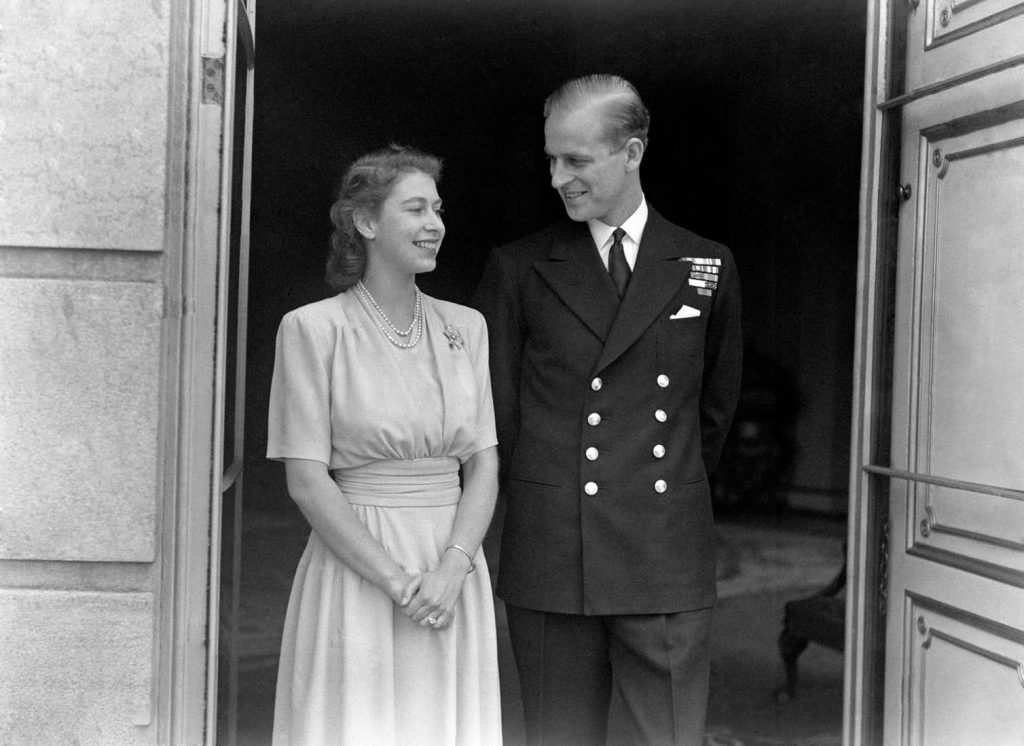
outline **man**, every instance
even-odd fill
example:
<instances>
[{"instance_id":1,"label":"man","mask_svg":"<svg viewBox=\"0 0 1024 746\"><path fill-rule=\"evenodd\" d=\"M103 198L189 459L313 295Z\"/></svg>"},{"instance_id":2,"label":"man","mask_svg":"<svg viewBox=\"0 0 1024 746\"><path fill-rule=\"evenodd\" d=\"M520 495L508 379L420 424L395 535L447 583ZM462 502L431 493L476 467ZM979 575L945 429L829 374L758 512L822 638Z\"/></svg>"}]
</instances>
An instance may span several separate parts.
<instances>
[{"instance_id":1,"label":"man","mask_svg":"<svg viewBox=\"0 0 1024 746\"><path fill-rule=\"evenodd\" d=\"M568 81L545 102L545 147L553 184L570 218L494 252L474 301L487 317L506 509L499 564L498 595L504 599L522 688L528 741L532 744L701 744L709 675L709 624L715 596L715 546L708 478L719 456L738 397L741 359L740 290L730 251L664 220L645 200L638 171L646 150L649 115L634 86L617 76L597 75Z\"/></svg>"}]
</instances>

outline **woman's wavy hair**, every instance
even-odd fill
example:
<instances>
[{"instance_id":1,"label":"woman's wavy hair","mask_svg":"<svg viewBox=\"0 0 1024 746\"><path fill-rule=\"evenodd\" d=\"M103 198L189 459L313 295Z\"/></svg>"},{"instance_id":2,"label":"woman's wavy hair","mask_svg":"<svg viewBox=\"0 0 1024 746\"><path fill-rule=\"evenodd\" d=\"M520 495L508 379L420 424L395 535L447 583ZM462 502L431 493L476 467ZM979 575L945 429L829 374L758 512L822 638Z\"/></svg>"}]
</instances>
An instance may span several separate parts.
<instances>
[{"instance_id":1,"label":"woman's wavy hair","mask_svg":"<svg viewBox=\"0 0 1024 746\"><path fill-rule=\"evenodd\" d=\"M366 246L363 238L356 228L355 215L360 212L378 217L382 205L400 176L413 172L421 172L431 177L436 182L440 181L442 166L441 160L435 156L409 147L392 144L387 147L362 156L349 167L342 178L336 199L329 212L334 228L330 241L330 249L326 263L326 281L333 289L343 292L356 284L363 276L366 265Z\"/></svg>"}]
</instances>

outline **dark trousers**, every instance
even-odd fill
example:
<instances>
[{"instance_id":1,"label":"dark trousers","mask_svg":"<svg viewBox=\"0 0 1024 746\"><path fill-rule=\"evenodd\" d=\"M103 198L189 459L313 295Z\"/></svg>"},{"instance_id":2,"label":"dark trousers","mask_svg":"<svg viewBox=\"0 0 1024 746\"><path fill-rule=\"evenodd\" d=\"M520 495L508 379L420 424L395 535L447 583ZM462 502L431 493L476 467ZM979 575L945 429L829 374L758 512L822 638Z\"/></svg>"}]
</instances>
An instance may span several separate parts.
<instances>
[{"instance_id":1,"label":"dark trousers","mask_svg":"<svg viewBox=\"0 0 1024 746\"><path fill-rule=\"evenodd\" d=\"M642 744L700 746L703 741L709 679L711 609L665 614L586 616L542 612L506 605L511 641L521 683L527 741L532 746L590 746Z\"/></svg>"}]
</instances>

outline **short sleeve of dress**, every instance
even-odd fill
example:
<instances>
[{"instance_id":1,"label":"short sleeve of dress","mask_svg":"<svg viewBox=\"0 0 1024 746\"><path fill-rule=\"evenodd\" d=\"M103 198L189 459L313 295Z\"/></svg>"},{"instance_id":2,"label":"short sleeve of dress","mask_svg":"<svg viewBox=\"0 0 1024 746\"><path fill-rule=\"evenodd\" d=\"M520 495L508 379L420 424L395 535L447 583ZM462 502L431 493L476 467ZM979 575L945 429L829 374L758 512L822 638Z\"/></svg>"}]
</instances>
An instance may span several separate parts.
<instances>
[{"instance_id":1,"label":"short sleeve of dress","mask_svg":"<svg viewBox=\"0 0 1024 746\"><path fill-rule=\"evenodd\" d=\"M329 342L310 321L293 311L284 317L278 329L269 408L267 457L273 459L294 458L314 460L329 464L332 451L330 416L330 378L329 371L330 351Z\"/></svg>"},{"instance_id":2,"label":"short sleeve of dress","mask_svg":"<svg viewBox=\"0 0 1024 746\"><path fill-rule=\"evenodd\" d=\"M478 322L472 326L472 339L470 352L479 394L476 410L476 427L472 453L497 445L497 440L489 365L489 347L486 324L482 316L478 316Z\"/></svg>"}]
</instances>

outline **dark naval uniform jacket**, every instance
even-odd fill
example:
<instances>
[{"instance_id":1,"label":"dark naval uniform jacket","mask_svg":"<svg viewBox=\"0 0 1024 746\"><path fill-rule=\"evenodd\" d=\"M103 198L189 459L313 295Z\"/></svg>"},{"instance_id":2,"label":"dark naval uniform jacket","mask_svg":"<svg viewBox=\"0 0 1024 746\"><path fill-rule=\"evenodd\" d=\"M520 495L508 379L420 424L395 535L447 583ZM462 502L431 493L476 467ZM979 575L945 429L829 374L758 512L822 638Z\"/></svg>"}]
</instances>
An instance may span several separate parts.
<instances>
[{"instance_id":1,"label":"dark naval uniform jacket","mask_svg":"<svg viewBox=\"0 0 1024 746\"><path fill-rule=\"evenodd\" d=\"M708 475L718 460L738 398L741 370L740 286L730 250L670 223L651 208L631 280L621 304L585 223L566 220L493 252L474 300L488 321L492 380L502 464L502 487L506 508L499 563L498 593L507 603L534 610L585 615L668 613L709 607L715 601L715 543Z\"/></svg>"}]
</instances>

